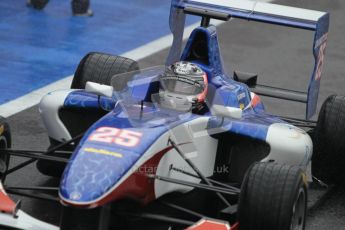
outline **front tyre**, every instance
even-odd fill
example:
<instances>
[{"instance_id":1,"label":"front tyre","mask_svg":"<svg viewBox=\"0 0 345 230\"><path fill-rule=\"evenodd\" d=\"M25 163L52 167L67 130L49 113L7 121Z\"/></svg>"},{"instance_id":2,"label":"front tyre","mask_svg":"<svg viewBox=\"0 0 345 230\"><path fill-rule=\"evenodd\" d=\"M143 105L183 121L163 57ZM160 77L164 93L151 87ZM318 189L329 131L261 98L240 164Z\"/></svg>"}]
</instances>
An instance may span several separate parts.
<instances>
[{"instance_id":1,"label":"front tyre","mask_svg":"<svg viewBox=\"0 0 345 230\"><path fill-rule=\"evenodd\" d=\"M239 230L246 230L305 230L307 206L307 186L306 177L302 170L295 166L283 165L272 163L255 163L248 171L243 182L240 196L238 216L239 220Z\"/></svg>"},{"instance_id":2,"label":"front tyre","mask_svg":"<svg viewBox=\"0 0 345 230\"><path fill-rule=\"evenodd\" d=\"M96 52L91 52L84 57L80 62L77 69L72 82L71 89L85 89L85 86L88 81L95 82L100 84L109 85L111 84L111 80L113 76L123 73L135 71L139 70L139 66L137 62L128 58L123 57L119 56Z\"/></svg>"}]
</instances>

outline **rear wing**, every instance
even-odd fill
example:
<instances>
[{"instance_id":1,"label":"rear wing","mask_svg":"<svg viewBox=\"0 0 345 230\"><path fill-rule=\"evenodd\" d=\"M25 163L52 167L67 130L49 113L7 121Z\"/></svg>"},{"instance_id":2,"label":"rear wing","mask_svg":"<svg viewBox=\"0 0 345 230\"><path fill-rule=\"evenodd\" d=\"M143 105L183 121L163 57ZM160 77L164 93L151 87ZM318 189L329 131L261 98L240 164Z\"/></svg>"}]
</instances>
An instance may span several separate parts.
<instances>
[{"instance_id":1,"label":"rear wing","mask_svg":"<svg viewBox=\"0 0 345 230\"><path fill-rule=\"evenodd\" d=\"M282 89L278 90L274 90L279 94L288 95L283 97L285 99L307 103L306 112L306 118L310 119L316 112L320 82L324 61L324 57L329 27L329 13L286 6L268 3L244 0L172 0L170 16L170 27L174 37L173 44L167 62L169 64L180 59L185 19L186 14L198 15L202 17L202 25L207 23L212 18L226 21L230 18L235 18L279 25L307 30L314 31L313 54L315 60L307 92L296 92L298 95L294 95L295 91L291 91ZM297 96L298 100L294 100ZM290 99L289 95L292 95Z\"/></svg>"}]
</instances>

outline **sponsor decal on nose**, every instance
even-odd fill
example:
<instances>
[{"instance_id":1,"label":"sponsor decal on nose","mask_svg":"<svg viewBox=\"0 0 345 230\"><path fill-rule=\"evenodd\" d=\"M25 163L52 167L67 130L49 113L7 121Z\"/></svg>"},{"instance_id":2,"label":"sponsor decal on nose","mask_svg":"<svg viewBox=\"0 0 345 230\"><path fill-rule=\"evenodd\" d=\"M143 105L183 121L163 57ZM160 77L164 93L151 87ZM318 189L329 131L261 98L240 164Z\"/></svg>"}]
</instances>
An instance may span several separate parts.
<instances>
[{"instance_id":1,"label":"sponsor decal on nose","mask_svg":"<svg viewBox=\"0 0 345 230\"><path fill-rule=\"evenodd\" d=\"M84 151L87 152L96 153L101 154L108 155L120 158L124 157L123 156L123 155L119 153L110 151L103 149L99 149L93 148L87 147L89 148L84 148Z\"/></svg>"}]
</instances>

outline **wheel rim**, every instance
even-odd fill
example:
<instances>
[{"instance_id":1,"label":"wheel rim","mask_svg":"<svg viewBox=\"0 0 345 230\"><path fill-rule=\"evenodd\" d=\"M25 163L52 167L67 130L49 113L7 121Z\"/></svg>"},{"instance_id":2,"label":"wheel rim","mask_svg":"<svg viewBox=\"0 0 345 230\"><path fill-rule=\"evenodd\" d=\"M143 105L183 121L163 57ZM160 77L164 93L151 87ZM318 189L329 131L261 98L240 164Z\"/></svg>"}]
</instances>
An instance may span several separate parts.
<instances>
[{"instance_id":1,"label":"wheel rim","mask_svg":"<svg viewBox=\"0 0 345 230\"><path fill-rule=\"evenodd\" d=\"M298 196L294 204L293 208L293 212L291 224L290 230L302 230L304 229L306 213L306 194L304 188L300 188L299 193L298 191Z\"/></svg>"}]
</instances>

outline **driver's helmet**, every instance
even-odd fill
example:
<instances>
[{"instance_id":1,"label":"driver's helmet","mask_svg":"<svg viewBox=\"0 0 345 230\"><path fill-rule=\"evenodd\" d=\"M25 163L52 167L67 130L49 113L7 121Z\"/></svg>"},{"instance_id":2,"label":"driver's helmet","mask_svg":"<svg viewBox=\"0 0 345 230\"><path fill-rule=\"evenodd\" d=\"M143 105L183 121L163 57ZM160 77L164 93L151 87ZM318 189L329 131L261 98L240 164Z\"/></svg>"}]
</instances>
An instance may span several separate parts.
<instances>
[{"instance_id":1,"label":"driver's helmet","mask_svg":"<svg viewBox=\"0 0 345 230\"><path fill-rule=\"evenodd\" d=\"M201 110L204 106L207 93L208 85L207 74L200 67L195 64L189 62L181 61L167 67L163 75L160 76L159 104L166 108L187 112L192 111L197 111Z\"/></svg>"}]
</instances>

